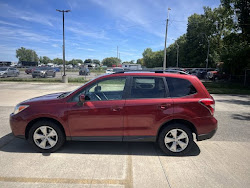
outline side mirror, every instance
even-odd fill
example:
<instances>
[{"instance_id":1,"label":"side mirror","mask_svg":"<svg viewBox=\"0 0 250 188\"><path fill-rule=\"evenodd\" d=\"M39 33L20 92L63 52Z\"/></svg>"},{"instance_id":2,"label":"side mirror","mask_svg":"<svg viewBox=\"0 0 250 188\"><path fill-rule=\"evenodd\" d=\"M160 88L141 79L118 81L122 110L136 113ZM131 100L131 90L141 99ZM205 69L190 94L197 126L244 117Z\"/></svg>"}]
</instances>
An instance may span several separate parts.
<instances>
[{"instance_id":1,"label":"side mirror","mask_svg":"<svg viewBox=\"0 0 250 188\"><path fill-rule=\"evenodd\" d=\"M85 95L83 94L82 93L79 97L79 102L80 102L84 103L85 101Z\"/></svg>"}]
</instances>

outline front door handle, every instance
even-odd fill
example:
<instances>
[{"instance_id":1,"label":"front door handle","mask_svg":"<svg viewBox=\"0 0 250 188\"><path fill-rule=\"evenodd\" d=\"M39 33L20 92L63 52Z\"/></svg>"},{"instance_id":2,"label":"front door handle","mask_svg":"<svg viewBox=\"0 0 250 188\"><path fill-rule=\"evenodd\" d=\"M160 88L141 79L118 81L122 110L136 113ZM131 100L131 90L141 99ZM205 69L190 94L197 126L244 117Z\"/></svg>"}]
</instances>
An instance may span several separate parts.
<instances>
[{"instance_id":1,"label":"front door handle","mask_svg":"<svg viewBox=\"0 0 250 188\"><path fill-rule=\"evenodd\" d=\"M170 104L162 104L158 107L162 110L164 110L170 107L172 105Z\"/></svg>"},{"instance_id":2,"label":"front door handle","mask_svg":"<svg viewBox=\"0 0 250 188\"><path fill-rule=\"evenodd\" d=\"M115 107L111 107L111 109L114 113L115 112L122 110L122 107L114 106Z\"/></svg>"}]
</instances>

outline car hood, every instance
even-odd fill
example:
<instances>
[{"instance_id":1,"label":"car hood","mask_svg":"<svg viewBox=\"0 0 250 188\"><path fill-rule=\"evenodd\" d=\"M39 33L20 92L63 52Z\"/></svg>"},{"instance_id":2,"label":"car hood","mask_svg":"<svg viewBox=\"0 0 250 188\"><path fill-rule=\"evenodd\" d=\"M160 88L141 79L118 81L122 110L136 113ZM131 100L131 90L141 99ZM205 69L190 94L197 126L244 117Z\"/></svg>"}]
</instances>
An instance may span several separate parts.
<instances>
[{"instance_id":1,"label":"car hood","mask_svg":"<svg viewBox=\"0 0 250 188\"><path fill-rule=\"evenodd\" d=\"M59 93L54 93L41 96L33 98L27 100L22 102L23 104L26 103L42 102L51 102L52 100L56 100L59 98L57 97L64 93L66 92L61 92Z\"/></svg>"}]
</instances>

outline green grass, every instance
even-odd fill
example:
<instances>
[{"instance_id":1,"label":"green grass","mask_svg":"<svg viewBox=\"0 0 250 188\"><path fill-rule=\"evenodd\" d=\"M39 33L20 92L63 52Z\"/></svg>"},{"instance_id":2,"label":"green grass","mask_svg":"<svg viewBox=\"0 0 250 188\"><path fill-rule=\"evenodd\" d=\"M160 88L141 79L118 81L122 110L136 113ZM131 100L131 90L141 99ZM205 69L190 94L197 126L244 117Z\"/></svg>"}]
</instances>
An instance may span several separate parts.
<instances>
[{"instance_id":1,"label":"green grass","mask_svg":"<svg viewBox=\"0 0 250 188\"><path fill-rule=\"evenodd\" d=\"M4 81L11 82L34 82L51 83L61 83L62 81L62 79L58 78L21 78L11 77L9 78L0 78L0 82L6 82ZM70 78L72 77L68 78L69 83L85 83L89 80L85 80L84 77L74 78Z\"/></svg>"},{"instance_id":2,"label":"green grass","mask_svg":"<svg viewBox=\"0 0 250 188\"><path fill-rule=\"evenodd\" d=\"M238 83L220 82L203 82L204 86L206 87L210 94L237 94L250 95L250 86L245 86L242 84Z\"/></svg>"}]
</instances>

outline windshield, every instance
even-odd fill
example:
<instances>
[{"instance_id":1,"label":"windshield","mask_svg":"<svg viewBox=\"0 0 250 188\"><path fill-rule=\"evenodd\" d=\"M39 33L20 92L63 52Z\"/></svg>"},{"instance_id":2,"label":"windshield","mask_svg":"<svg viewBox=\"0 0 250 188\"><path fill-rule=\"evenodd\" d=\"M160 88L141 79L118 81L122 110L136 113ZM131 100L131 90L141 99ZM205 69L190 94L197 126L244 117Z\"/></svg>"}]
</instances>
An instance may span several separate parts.
<instances>
[{"instance_id":1,"label":"windshield","mask_svg":"<svg viewBox=\"0 0 250 188\"><path fill-rule=\"evenodd\" d=\"M89 83L96 79L97 79L105 75L106 75L108 74L105 74L101 75L97 77L90 80L84 84L78 87L74 90L73 91L64 93L57 98L62 98L66 97L70 95L76 91L80 88Z\"/></svg>"},{"instance_id":2,"label":"windshield","mask_svg":"<svg viewBox=\"0 0 250 188\"><path fill-rule=\"evenodd\" d=\"M6 71L8 69L6 68L0 68L0 71Z\"/></svg>"},{"instance_id":3,"label":"windshield","mask_svg":"<svg viewBox=\"0 0 250 188\"><path fill-rule=\"evenodd\" d=\"M36 70L48 70L48 68L46 67L41 67L39 68L34 69Z\"/></svg>"}]
</instances>

